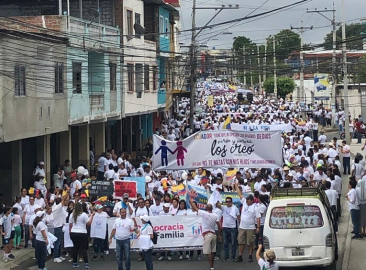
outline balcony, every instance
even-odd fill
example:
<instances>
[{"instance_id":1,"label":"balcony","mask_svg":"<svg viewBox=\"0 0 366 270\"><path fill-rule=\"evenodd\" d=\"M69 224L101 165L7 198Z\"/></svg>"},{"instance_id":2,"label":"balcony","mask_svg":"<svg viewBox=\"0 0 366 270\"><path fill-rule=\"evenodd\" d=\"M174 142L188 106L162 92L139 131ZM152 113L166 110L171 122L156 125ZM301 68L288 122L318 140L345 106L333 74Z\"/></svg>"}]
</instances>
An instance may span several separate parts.
<instances>
[{"instance_id":1,"label":"balcony","mask_svg":"<svg viewBox=\"0 0 366 270\"><path fill-rule=\"evenodd\" d=\"M21 31L36 33L46 34L63 37L68 37L72 45L97 48L120 48L120 29L117 27L113 27L73 17L54 15L46 15L44 16L25 16L5 18L0 18L0 28L8 30Z\"/></svg>"}]
</instances>

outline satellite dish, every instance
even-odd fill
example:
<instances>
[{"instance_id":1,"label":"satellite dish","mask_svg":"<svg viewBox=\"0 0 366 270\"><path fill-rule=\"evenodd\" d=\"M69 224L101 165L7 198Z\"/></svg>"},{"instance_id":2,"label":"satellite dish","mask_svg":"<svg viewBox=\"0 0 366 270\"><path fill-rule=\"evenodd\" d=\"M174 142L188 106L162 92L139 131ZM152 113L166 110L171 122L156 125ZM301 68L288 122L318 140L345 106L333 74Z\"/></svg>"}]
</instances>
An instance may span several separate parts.
<instances>
[{"instance_id":1,"label":"satellite dish","mask_svg":"<svg viewBox=\"0 0 366 270\"><path fill-rule=\"evenodd\" d=\"M145 30L140 24L136 23L134 25L135 34L138 35L144 35L145 31Z\"/></svg>"},{"instance_id":2,"label":"satellite dish","mask_svg":"<svg viewBox=\"0 0 366 270\"><path fill-rule=\"evenodd\" d=\"M88 8L87 13L88 11L88 14L94 18L98 18L100 16L100 12L96 9L92 8Z\"/></svg>"}]
</instances>

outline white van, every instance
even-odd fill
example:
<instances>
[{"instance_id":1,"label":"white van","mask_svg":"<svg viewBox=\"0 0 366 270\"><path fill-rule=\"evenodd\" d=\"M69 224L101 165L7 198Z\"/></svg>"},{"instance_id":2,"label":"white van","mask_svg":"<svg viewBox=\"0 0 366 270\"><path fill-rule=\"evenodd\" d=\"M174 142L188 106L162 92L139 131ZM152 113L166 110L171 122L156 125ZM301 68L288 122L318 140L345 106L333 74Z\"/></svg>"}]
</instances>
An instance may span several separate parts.
<instances>
[{"instance_id":1,"label":"white van","mask_svg":"<svg viewBox=\"0 0 366 270\"><path fill-rule=\"evenodd\" d=\"M333 215L327 198L323 191L317 188L287 189L275 188L272 193L271 201L267 211L264 227L263 244L265 249L272 249L276 255L276 261L280 267L302 267L311 266L324 267L329 270L335 270L338 257L338 252L337 239L333 224Z\"/></svg>"}]
</instances>

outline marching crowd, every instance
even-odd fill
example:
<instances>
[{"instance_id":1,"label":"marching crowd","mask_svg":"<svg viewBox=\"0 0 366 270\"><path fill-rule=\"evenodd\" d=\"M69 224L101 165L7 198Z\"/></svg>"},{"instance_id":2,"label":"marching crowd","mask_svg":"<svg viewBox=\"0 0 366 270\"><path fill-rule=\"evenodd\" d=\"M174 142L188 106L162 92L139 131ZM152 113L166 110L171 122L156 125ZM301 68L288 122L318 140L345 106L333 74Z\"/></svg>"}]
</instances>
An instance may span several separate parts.
<instances>
[{"instance_id":1,"label":"marching crowd","mask_svg":"<svg viewBox=\"0 0 366 270\"><path fill-rule=\"evenodd\" d=\"M171 260L176 253L179 260L194 258L194 251L164 252L155 252L153 248L157 241L157 236L150 221L150 216L180 216L197 215L202 217L203 249L197 251L197 259L201 260L203 254L208 255L210 270L214 269L214 260L242 262L244 249L248 249L248 261L253 263L253 251L257 250L255 255L261 269L278 269L274 252L270 250L264 250L262 246L263 227L272 187L276 185L282 188L298 188L322 185L336 218L341 215L340 202L342 187L341 174L350 175L348 199L356 240L366 234L366 186L365 165L362 155L358 155L351 166L350 148L346 141L340 141L335 137L330 142L321 130L318 135L319 125L329 125L329 111L325 112L322 104L311 104L305 113L298 103L281 99L277 101L256 97L248 108L244 109L238 105L236 93L224 93L214 97L212 107L208 103L210 88L206 86L199 91L198 105L202 106L202 112L195 114L193 131L222 129L226 119L230 116L232 123L259 125L291 124L292 132L282 132L283 164L281 168L264 169L252 168L199 168L195 170L165 171L154 172L149 156L133 162L130 155L120 152L118 156L113 149L100 155L95 174L82 165L75 170L71 167L69 159L53 176L51 189L47 190L43 161L34 170L34 188L22 189L13 206L2 208L3 215L0 224L5 261L14 260L13 249L34 247L38 269L45 269L47 254L53 253L54 263L63 263L68 255L73 267L79 267L79 262L83 261L85 269L89 268L88 248L93 247L92 261L105 259L105 254L109 254L109 246L115 238L116 245L116 257L118 269L131 269L130 246L131 232L135 231L139 239L139 261L145 261L147 270L153 270L153 256L157 256L158 260ZM126 192L121 200L116 200L112 197L100 199L89 195L88 190L91 181L96 179L113 181L127 176L140 176L146 179L145 191L137 196L137 200L131 200ZM173 141L184 139L192 133L189 127L189 100L182 97L175 116L164 121L155 133ZM171 188L180 184L201 187L210 193L232 192L240 197L240 208L233 204L233 197L226 197L225 203L210 201L205 210L199 209L193 199L184 200ZM341 109L337 114L337 123L341 131L345 114ZM107 226L109 217L117 217L110 233ZM152 143L150 139L144 148L150 157L152 151ZM96 223L106 229L104 233L97 235L95 230ZM136 218L141 218L142 226L137 225ZM264 259L260 258L263 250Z\"/></svg>"}]
</instances>

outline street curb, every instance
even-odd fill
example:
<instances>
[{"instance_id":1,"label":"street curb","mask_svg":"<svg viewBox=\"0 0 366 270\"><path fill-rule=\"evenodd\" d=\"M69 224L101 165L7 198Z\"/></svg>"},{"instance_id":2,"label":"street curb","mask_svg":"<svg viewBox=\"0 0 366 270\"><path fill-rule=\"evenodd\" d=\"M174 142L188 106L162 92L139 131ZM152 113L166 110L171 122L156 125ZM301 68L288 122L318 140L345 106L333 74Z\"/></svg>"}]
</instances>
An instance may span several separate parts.
<instances>
[{"instance_id":1,"label":"street curb","mask_svg":"<svg viewBox=\"0 0 366 270\"><path fill-rule=\"evenodd\" d=\"M28 248L30 249L26 251L28 252L22 252L21 254L17 254L16 259L7 263L5 263L1 261L0 264L0 269L9 270L14 268L19 267L19 265L33 257L34 257L34 249L32 248Z\"/></svg>"},{"instance_id":2,"label":"street curb","mask_svg":"<svg viewBox=\"0 0 366 270\"><path fill-rule=\"evenodd\" d=\"M351 241L352 241L351 237L352 237L351 233L349 233L350 229L353 225L352 226L351 218L349 218L349 223L346 234L347 234L347 236L345 244L345 249L343 257L342 266L341 270L347 270L349 265L350 260L351 246Z\"/></svg>"}]
</instances>

